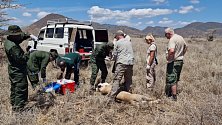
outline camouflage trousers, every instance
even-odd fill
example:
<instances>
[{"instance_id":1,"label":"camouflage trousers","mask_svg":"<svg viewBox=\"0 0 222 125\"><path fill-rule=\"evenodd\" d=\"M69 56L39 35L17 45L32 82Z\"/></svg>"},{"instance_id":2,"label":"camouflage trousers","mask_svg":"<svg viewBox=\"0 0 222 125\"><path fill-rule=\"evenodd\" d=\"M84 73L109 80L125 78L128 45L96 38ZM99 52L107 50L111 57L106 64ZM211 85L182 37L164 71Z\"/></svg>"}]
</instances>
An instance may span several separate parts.
<instances>
[{"instance_id":1,"label":"camouflage trousers","mask_svg":"<svg viewBox=\"0 0 222 125\"><path fill-rule=\"evenodd\" d=\"M171 88L172 86L178 84L176 83L180 80L180 76L183 65L183 61L181 60L179 61L174 61L170 63L167 64L166 80L165 93L167 96L171 96Z\"/></svg>"},{"instance_id":2,"label":"camouflage trousers","mask_svg":"<svg viewBox=\"0 0 222 125\"><path fill-rule=\"evenodd\" d=\"M12 102L10 102L12 106L12 110L17 111L21 109L26 105L28 98L28 84L27 77L25 71L24 73L20 72L19 73L17 72L10 72L9 70L9 78L11 82L11 90L10 101Z\"/></svg>"},{"instance_id":3,"label":"camouflage trousers","mask_svg":"<svg viewBox=\"0 0 222 125\"><path fill-rule=\"evenodd\" d=\"M156 79L155 67L156 65L154 62L150 67L150 69L149 70L145 69L147 70L146 78L147 88L151 88L154 87L154 86Z\"/></svg>"},{"instance_id":4,"label":"camouflage trousers","mask_svg":"<svg viewBox=\"0 0 222 125\"><path fill-rule=\"evenodd\" d=\"M133 69L133 65L127 65L118 63L117 65L116 63L116 67L113 80L113 85L112 87L110 96L115 96L121 91L127 91L127 93L130 89L130 87L132 83ZM124 85L121 85L121 79L122 81L123 76L124 78L124 83L122 83Z\"/></svg>"},{"instance_id":5,"label":"camouflage trousers","mask_svg":"<svg viewBox=\"0 0 222 125\"><path fill-rule=\"evenodd\" d=\"M79 84L79 67L80 63L78 63L74 66L68 65L66 66L66 70L65 79L70 79L71 78L71 74L74 73L74 82L75 80L76 84Z\"/></svg>"},{"instance_id":6,"label":"camouflage trousers","mask_svg":"<svg viewBox=\"0 0 222 125\"><path fill-rule=\"evenodd\" d=\"M92 71L90 82L91 85L93 86L97 86L95 83L99 69L101 72L101 83L104 83L108 74L108 73L105 61L97 61L96 63L92 63L91 65Z\"/></svg>"},{"instance_id":7,"label":"camouflage trousers","mask_svg":"<svg viewBox=\"0 0 222 125\"><path fill-rule=\"evenodd\" d=\"M27 69L28 75L28 77L31 84L34 89L39 83L39 74L38 76L39 71L35 71L35 72L28 70Z\"/></svg>"}]
</instances>

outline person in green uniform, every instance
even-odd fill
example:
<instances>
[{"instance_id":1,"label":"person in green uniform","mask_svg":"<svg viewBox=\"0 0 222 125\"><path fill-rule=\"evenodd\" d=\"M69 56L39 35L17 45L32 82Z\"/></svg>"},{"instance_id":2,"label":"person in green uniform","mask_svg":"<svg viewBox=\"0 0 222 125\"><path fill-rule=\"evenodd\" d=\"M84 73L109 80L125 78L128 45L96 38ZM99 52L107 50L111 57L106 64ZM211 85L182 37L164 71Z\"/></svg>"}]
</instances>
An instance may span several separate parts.
<instances>
[{"instance_id":1,"label":"person in green uniform","mask_svg":"<svg viewBox=\"0 0 222 125\"><path fill-rule=\"evenodd\" d=\"M93 50L90 60L91 64L92 72L90 81L91 87L90 89L92 90L96 90L95 89L97 85L95 83L99 69L101 72L101 83L105 83L106 78L108 73L105 61L106 56L109 56L110 55L110 51L114 48L114 44L112 42L108 42L108 43L98 46Z\"/></svg>"},{"instance_id":2,"label":"person in green uniform","mask_svg":"<svg viewBox=\"0 0 222 125\"><path fill-rule=\"evenodd\" d=\"M70 79L72 73L74 72L74 81L75 81L77 86L79 86L79 66L81 61L81 57L79 53L67 53L69 54L65 54L64 56L58 58L57 60L57 64L60 68L62 73L63 71L64 72L66 68L65 80L66 79ZM60 76L60 78L63 78L63 76ZM62 75L64 74L60 74Z\"/></svg>"},{"instance_id":3,"label":"person in green uniform","mask_svg":"<svg viewBox=\"0 0 222 125\"><path fill-rule=\"evenodd\" d=\"M9 77L11 84L11 89L10 102L12 106L12 110L15 111L19 111L23 110L27 102L28 96L28 85L27 76L26 78L27 72L26 68L27 66L28 54L25 54L21 47L18 45L21 43L29 37L31 37L23 32L22 31L19 26L15 25L12 25L8 27L8 32L7 30L6 35L8 35L4 42L4 47L8 60L8 71Z\"/></svg>"},{"instance_id":4,"label":"person in green uniform","mask_svg":"<svg viewBox=\"0 0 222 125\"><path fill-rule=\"evenodd\" d=\"M49 62L54 61L58 56L58 54L56 50L53 50L49 52L41 51L35 51L31 53L27 64L28 68L28 77L31 83L33 88L35 89L36 87L39 83L39 78L38 73L41 72L41 76L43 83L44 83L48 82L46 80L46 68Z\"/></svg>"}]
</instances>

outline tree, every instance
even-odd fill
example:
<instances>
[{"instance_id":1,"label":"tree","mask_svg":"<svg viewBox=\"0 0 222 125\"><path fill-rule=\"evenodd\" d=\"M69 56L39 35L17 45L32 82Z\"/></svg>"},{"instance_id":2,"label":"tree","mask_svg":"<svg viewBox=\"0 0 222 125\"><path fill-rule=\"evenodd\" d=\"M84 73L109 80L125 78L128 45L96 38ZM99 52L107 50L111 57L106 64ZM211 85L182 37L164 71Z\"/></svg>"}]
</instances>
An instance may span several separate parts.
<instances>
[{"instance_id":1,"label":"tree","mask_svg":"<svg viewBox=\"0 0 222 125\"><path fill-rule=\"evenodd\" d=\"M1 1L0 6L0 28L3 26L9 25L6 23L10 20L13 20L13 18L8 17L6 12L5 11L5 10L10 8L11 9L16 9L21 7L23 5L19 4L14 4L18 1L10 0L1 0L0 3Z\"/></svg>"}]
</instances>

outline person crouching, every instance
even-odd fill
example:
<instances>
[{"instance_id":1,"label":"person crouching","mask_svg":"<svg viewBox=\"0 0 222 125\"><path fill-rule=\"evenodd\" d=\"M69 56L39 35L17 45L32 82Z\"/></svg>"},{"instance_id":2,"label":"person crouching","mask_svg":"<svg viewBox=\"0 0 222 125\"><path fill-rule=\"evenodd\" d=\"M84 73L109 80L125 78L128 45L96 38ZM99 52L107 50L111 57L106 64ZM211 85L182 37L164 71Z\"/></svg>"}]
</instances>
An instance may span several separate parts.
<instances>
[{"instance_id":1,"label":"person crouching","mask_svg":"<svg viewBox=\"0 0 222 125\"><path fill-rule=\"evenodd\" d=\"M56 76L60 79L64 78L63 77L63 73L66 69L65 79L70 79L72 73L74 73L74 80L77 86L79 87L79 66L81 61L81 57L79 53L68 53L61 57L58 57L57 62L57 64L60 68L62 73L60 75L62 76Z\"/></svg>"}]
</instances>

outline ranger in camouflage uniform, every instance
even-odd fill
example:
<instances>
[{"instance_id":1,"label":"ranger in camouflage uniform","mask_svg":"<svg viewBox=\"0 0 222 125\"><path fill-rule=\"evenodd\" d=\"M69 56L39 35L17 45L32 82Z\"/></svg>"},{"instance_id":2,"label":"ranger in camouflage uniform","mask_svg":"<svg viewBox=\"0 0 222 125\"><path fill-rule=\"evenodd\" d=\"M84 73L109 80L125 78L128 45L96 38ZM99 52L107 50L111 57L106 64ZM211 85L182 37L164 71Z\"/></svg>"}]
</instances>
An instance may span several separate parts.
<instances>
[{"instance_id":1,"label":"ranger in camouflage uniform","mask_svg":"<svg viewBox=\"0 0 222 125\"><path fill-rule=\"evenodd\" d=\"M108 73L105 61L106 56L109 56L111 50L113 49L114 45L112 42L109 42L107 43L96 47L93 52L90 59L92 69L91 80L90 78L91 89L94 90L96 86L95 83L95 79L96 81L97 74L100 69L101 73L101 83L104 83L106 79Z\"/></svg>"},{"instance_id":2,"label":"ranger in camouflage uniform","mask_svg":"<svg viewBox=\"0 0 222 125\"><path fill-rule=\"evenodd\" d=\"M10 99L13 111L21 111L24 107L26 104L28 97L28 87L27 76L26 78L27 72L26 68L27 64L26 63L28 59L28 56L27 56L19 45L21 43L30 36L24 33L23 33L19 26L15 25L12 25L8 27L7 38L4 42L4 46L7 57L9 62L8 66L8 70L9 78L11 82L11 92Z\"/></svg>"},{"instance_id":3,"label":"ranger in camouflage uniform","mask_svg":"<svg viewBox=\"0 0 222 125\"><path fill-rule=\"evenodd\" d=\"M27 64L28 68L28 76L33 88L34 88L38 85L39 79L38 73L41 71L41 76L43 83L46 83L46 68L49 62L55 60L58 56L58 54L56 50L54 51L49 52L41 51L35 51L30 54L30 57Z\"/></svg>"},{"instance_id":4,"label":"ranger in camouflage uniform","mask_svg":"<svg viewBox=\"0 0 222 125\"><path fill-rule=\"evenodd\" d=\"M70 79L71 75L73 72L74 70L74 80L77 86L79 86L79 66L81 61L81 57L79 53L67 53L69 54L65 54L64 56L58 58L57 60L57 64L61 69L62 72L64 72L66 68L65 80L66 79ZM63 76L60 76L60 78L63 78Z\"/></svg>"}]
</instances>

